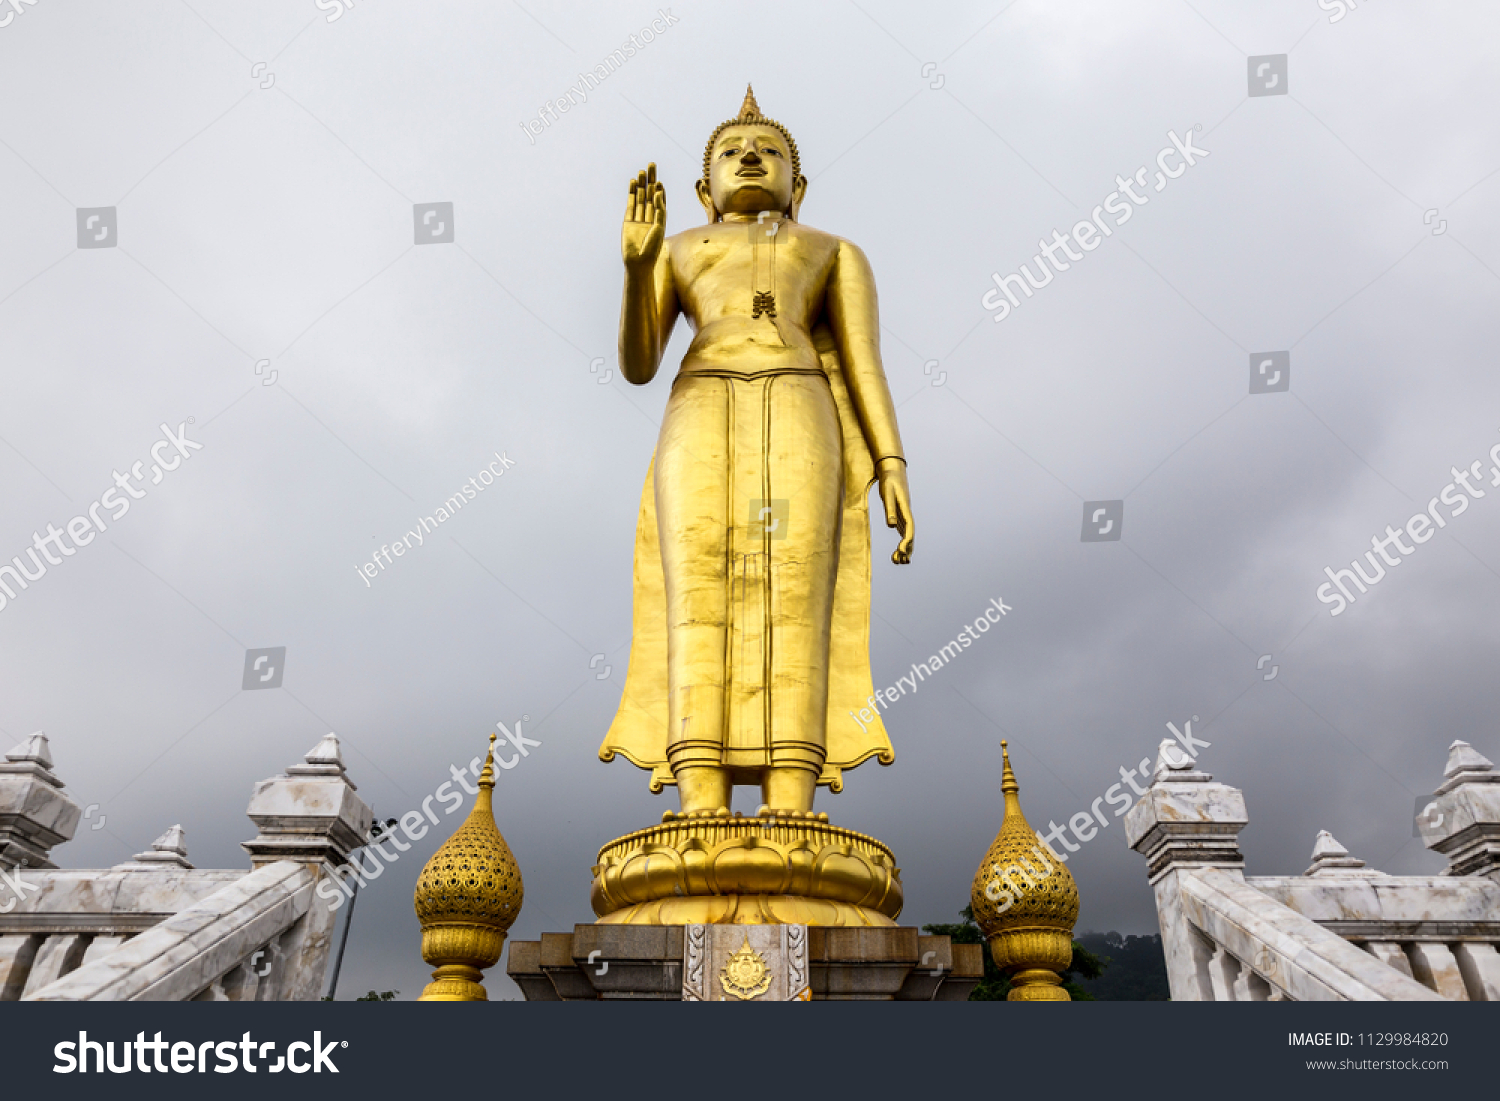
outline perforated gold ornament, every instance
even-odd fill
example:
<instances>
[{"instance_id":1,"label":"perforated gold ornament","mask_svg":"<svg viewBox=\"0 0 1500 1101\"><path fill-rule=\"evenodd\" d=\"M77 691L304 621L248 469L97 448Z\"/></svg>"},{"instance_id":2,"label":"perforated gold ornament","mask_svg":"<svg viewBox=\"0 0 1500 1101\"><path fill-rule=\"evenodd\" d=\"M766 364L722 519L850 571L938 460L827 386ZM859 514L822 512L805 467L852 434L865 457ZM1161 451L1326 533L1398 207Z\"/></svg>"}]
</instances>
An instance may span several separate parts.
<instances>
[{"instance_id":1,"label":"perforated gold ornament","mask_svg":"<svg viewBox=\"0 0 1500 1101\"><path fill-rule=\"evenodd\" d=\"M450 922L473 922L507 931L520 912L523 899L523 884L520 870L509 848L495 824L490 807L490 790L482 788L471 817L432 856L418 878L414 901L417 916L423 925Z\"/></svg>"}]
</instances>

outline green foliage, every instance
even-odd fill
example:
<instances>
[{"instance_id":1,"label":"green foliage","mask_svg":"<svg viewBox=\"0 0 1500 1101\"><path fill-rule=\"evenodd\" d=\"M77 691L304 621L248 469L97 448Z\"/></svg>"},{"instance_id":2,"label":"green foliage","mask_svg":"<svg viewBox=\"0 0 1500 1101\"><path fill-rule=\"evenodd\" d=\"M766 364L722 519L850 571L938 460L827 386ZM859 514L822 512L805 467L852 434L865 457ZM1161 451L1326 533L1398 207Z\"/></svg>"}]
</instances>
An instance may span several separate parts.
<instances>
[{"instance_id":1,"label":"green foliage","mask_svg":"<svg viewBox=\"0 0 1500 1101\"><path fill-rule=\"evenodd\" d=\"M1083 933L1077 941L1093 953L1104 955L1112 965L1104 977L1085 976L1085 986L1098 1000L1170 1001L1169 986L1160 935L1140 936L1123 936L1114 932L1104 933Z\"/></svg>"},{"instance_id":2,"label":"green foliage","mask_svg":"<svg viewBox=\"0 0 1500 1101\"><path fill-rule=\"evenodd\" d=\"M353 999L358 1002L385 1002L396 1001L399 991L390 990L382 992L378 992L371 990L366 995Z\"/></svg>"},{"instance_id":3,"label":"green foliage","mask_svg":"<svg viewBox=\"0 0 1500 1101\"><path fill-rule=\"evenodd\" d=\"M1094 995L1078 983L1077 979L1098 980L1110 963L1109 957L1100 957L1074 940L1072 962L1062 975L1064 988L1075 1001L1096 1000ZM987 948L984 953L984 977L968 997L970 1001L1006 1000L1011 988L1010 977L999 970ZM929 924L922 927L924 933L948 936L954 944L985 944L984 937L974 920L972 907L966 906L961 912L963 923Z\"/></svg>"}]
</instances>

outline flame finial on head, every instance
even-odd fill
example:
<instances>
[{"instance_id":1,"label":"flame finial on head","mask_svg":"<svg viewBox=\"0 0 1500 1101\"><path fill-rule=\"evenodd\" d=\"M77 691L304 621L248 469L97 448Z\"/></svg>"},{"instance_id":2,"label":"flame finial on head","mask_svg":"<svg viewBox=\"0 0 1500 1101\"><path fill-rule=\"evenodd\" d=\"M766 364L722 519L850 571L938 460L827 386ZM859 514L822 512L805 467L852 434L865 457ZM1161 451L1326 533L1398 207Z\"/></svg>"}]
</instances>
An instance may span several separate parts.
<instances>
[{"instance_id":1,"label":"flame finial on head","mask_svg":"<svg viewBox=\"0 0 1500 1101\"><path fill-rule=\"evenodd\" d=\"M747 83L747 90L738 119L742 121L756 121L762 118L753 92L753 86Z\"/></svg>"}]
</instances>

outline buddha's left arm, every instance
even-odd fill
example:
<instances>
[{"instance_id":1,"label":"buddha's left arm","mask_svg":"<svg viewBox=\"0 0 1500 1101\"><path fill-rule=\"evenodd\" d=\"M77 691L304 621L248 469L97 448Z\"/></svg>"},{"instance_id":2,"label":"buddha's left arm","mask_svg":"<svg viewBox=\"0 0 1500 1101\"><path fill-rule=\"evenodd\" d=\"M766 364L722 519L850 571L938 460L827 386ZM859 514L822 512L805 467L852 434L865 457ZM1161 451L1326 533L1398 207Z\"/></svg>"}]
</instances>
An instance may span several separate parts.
<instances>
[{"instance_id":1,"label":"buddha's left arm","mask_svg":"<svg viewBox=\"0 0 1500 1101\"><path fill-rule=\"evenodd\" d=\"M873 457L877 460L888 457L904 458L894 405L883 369L879 347L878 301L873 273L863 251L849 242L841 241L828 284L827 299L828 315L849 390Z\"/></svg>"},{"instance_id":2,"label":"buddha's left arm","mask_svg":"<svg viewBox=\"0 0 1500 1101\"><path fill-rule=\"evenodd\" d=\"M892 559L900 564L909 560L914 535L904 454L893 401L883 369L879 348L878 302L873 272L861 249L846 241L840 241L827 289L827 309L832 332L840 354L845 379L865 437L874 459L888 525L897 528L903 537Z\"/></svg>"}]
</instances>

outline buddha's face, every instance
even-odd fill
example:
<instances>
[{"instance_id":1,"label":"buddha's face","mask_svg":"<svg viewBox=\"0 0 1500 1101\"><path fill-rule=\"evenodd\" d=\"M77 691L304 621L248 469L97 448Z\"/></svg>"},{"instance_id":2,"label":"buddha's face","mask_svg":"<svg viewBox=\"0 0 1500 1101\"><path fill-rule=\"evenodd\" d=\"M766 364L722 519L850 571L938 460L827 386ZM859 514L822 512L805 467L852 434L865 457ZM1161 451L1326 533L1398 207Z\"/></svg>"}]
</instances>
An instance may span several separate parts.
<instances>
[{"instance_id":1,"label":"buddha's face","mask_svg":"<svg viewBox=\"0 0 1500 1101\"><path fill-rule=\"evenodd\" d=\"M777 128L760 124L736 124L726 129L717 140L711 155L708 186L713 205L720 214L755 214L769 210L785 213L790 211L800 178L794 176L787 141Z\"/></svg>"}]
</instances>

